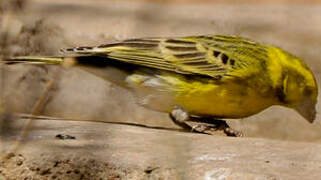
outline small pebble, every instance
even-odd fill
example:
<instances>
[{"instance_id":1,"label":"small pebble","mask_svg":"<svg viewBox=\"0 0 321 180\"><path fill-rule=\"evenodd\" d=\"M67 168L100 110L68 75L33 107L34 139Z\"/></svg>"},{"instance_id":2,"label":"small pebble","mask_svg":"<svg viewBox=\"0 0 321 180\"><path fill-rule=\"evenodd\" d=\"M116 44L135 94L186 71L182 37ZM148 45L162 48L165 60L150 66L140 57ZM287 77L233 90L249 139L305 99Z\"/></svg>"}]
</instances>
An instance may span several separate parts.
<instances>
[{"instance_id":1,"label":"small pebble","mask_svg":"<svg viewBox=\"0 0 321 180\"><path fill-rule=\"evenodd\" d=\"M70 139L76 139L76 137L74 136L69 135L65 134L57 134L55 137L55 138L63 140Z\"/></svg>"}]
</instances>

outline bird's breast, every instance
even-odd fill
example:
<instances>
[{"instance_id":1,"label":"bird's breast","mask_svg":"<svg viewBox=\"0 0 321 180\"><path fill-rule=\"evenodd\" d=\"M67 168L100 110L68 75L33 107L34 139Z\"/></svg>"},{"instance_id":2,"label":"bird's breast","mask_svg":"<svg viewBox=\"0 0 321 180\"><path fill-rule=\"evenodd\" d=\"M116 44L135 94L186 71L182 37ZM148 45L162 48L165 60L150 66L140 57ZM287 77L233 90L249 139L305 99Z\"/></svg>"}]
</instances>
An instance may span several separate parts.
<instances>
[{"instance_id":1,"label":"bird's breast","mask_svg":"<svg viewBox=\"0 0 321 180\"><path fill-rule=\"evenodd\" d=\"M185 109L191 114L203 116L210 116L222 118L241 118L249 116L257 113L274 104L274 98L269 97L261 94L262 90L263 89L250 87L245 85L231 82L222 84L208 84L200 82L192 82L186 83L176 89L179 89L175 100L179 105Z\"/></svg>"}]
</instances>

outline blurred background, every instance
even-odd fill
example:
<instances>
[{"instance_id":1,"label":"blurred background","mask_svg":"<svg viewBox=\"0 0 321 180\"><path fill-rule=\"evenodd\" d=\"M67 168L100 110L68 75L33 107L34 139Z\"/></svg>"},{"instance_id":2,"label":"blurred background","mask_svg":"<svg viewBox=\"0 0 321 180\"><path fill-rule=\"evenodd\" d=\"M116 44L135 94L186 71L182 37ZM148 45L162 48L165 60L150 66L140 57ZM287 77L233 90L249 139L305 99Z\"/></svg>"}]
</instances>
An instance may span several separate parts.
<instances>
[{"instance_id":1,"label":"blurred background","mask_svg":"<svg viewBox=\"0 0 321 180\"><path fill-rule=\"evenodd\" d=\"M58 55L60 48L79 46L90 46L113 42L129 38L168 36L178 36L208 34L230 34L242 36L264 43L270 44L283 48L305 60L314 73L319 83L321 79L321 65L320 61L321 51L321 1L313 0L274 0L270 1L248 0L160 0L149 1L139 0L133 1L117 0L0 0L0 58L19 55ZM76 68L59 68L51 66L1 65L1 98L2 112L30 113L36 111L38 115L88 120L127 122L160 127L177 128L165 114L146 109L135 104L134 99L130 93L93 75ZM321 142L321 120L319 112L315 122L310 124L292 110L279 107L271 107L260 114L240 120L230 120L229 124L234 128L241 131L248 137L259 137L286 140ZM44 94L47 84L50 80L54 80L53 86ZM40 98L44 99L41 105L34 109ZM318 103L318 112L320 108Z\"/></svg>"}]
</instances>

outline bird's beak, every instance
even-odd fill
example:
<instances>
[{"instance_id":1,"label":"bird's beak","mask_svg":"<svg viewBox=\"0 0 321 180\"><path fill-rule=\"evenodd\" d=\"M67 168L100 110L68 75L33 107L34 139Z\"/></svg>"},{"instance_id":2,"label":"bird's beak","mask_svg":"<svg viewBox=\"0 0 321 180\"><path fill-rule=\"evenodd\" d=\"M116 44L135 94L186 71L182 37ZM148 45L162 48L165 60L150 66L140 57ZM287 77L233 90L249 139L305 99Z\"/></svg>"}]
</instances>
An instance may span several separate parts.
<instances>
[{"instance_id":1,"label":"bird's beak","mask_svg":"<svg viewBox=\"0 0 321 180\"><path fill-rule=\"evenodd\" d=\"M313 123L314 119L315 121L316 115L316 102L308 101L310 100L306 100L304 101L295 108L296 111L308 121L308 122Z\"/></svg>"}]
</instances>

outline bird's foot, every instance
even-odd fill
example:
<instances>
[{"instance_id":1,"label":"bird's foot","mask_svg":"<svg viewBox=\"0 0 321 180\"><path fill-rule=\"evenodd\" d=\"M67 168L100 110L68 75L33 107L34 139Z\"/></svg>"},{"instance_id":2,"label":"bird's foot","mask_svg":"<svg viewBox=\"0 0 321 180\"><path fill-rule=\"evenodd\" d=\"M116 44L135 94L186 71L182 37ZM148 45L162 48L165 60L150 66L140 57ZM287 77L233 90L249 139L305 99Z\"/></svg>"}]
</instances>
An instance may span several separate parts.
<instances>
[{"instance_id":1,"label":"bird's foot","mask_svg":"<svg viewBox=\"0 0 321 180\"><path fill-rule=\"evenodd\" d=\"M219 120L211 118L209 118L191 117L188 113L188 112L181 108L175 108L169 115L173 122L177 125L181 127L185 130L198 133L207 134L211 134L211 135L218 131L222 131L226 136L240 137L244 135L241 132L234 130L223 120Z\"/></svg>"}]
</instances>

